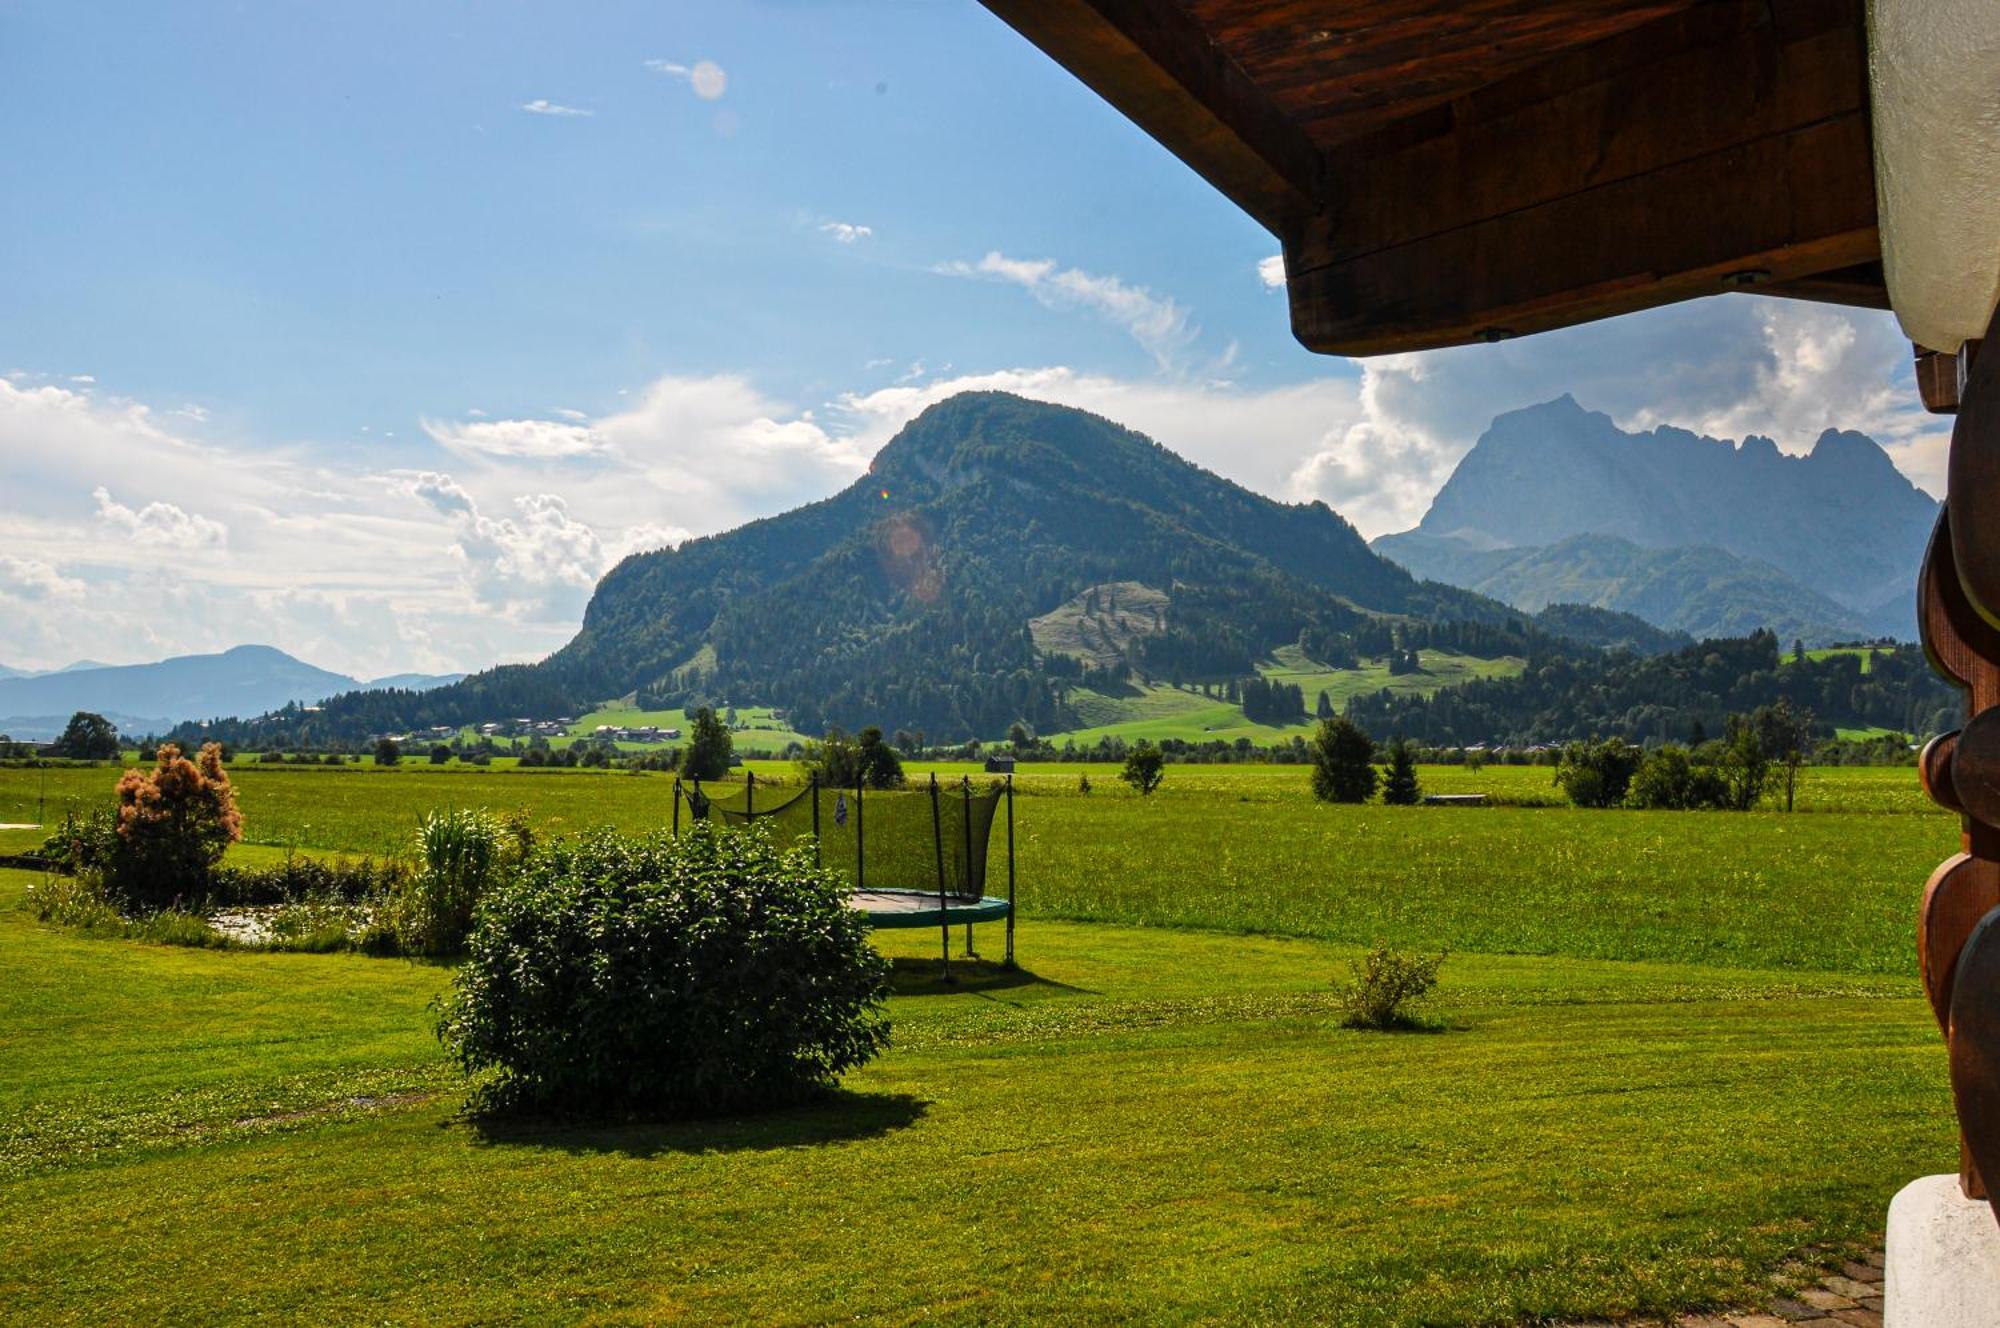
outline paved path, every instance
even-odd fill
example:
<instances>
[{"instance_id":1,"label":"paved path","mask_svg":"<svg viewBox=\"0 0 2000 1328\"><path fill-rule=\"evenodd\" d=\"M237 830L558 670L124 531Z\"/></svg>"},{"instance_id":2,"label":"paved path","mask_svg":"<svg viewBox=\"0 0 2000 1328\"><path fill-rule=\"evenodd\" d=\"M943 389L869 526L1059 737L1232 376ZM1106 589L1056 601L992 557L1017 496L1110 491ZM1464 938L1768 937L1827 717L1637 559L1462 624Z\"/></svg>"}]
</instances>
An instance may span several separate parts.
<instances>
[{"instance_id":1,"label":"paved path","mask_svg":"<svg viewBox=\"0 0 2000 1328\"><path fill-rule=\"evenodd\" d=\"M1883 1289L1882 1255L1878 1249L1857 1261L1845 1263L1837 1273L1822 1275L1815 1283L1790 1295L1777 1298L1767 1311L1690 1314L1665 1321L1677 1328L1879 1328L1882 1323ZM1561 1328L1633 1328L1637 1325L1661 1323L1658 1319L1582 1320ZM1780 1277L1789 1282L1794 1280L1781 1270Z\"/></svg>"}]
</instances>

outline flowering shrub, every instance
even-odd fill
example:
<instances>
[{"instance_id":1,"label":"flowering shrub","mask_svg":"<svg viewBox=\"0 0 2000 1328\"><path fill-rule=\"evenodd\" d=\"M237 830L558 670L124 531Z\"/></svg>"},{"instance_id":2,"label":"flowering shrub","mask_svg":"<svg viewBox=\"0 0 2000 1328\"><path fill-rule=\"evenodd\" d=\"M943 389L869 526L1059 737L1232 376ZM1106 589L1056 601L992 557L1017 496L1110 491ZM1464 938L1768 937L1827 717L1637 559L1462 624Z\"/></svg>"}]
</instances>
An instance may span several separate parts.
<instances>
[{"instance_id":1,"label":"flowering shrub","mask_svg":"<svg viewBox=\"0 0 2000 1328\"><path fill-rule=\"evenodd\" d=\"M189 761L174 743L160 746L154 771L127 770L117 786L117 846L110 860L107 884L130 903L141 908L156 908L178 899L205 896L213 872L230 843L240 840L242 824L218 744L203 745L195 760Z\"/></svg>"}]
</instances>

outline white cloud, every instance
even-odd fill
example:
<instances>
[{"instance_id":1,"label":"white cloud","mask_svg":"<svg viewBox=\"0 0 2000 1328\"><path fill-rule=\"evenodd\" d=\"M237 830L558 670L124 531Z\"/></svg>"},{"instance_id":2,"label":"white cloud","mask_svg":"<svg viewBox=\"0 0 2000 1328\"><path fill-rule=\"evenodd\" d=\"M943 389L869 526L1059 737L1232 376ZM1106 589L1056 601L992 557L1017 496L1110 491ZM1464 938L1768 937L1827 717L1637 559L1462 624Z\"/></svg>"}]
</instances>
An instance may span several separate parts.
<instances>
[{"instance_id":1,"label":"white cloud","mask_svg":"<svg viewBox=\"0 0 2000 1328\"><path fill-rule=\"evenodd\" d=\"M943 275L996 280L1020 286L1047 308L1086 310L1123 329L1151 355L1163 372L1183 371L1199 330L1192 326L1188 311L1177 302L1114 276L1093 274L1074 268L1062 268L1052 259L1021 260L993 251L974 264L956 259L934 269Z\"/></svg>"},{"instance_id":2,"label":"white cloud","mask_svg":"<svg viewBox=\"0 0 2000 1328\"><path fill-rule=\"evenodd\" d=\"M596 114L595 110L560 104L544 98L539 98L520 104L519 109L537 115L556 117L591 117Z\"/></svg>"},{"instance_id":3,"label":"white cloud","mask_svg":"<svg viewBox=\"0 0 2000 1328\"><path fill-rule=\"evenodd\" d=\"M99 486L92 491L99 519L138 544L188 550L220 547L227 542L227 528L221 522L185 511L172 503L154 501L137 510L116 502L105 487Z\"/></svg>"},{"instance_id":4,"label":"white cloud","mask_svg":"<svg viewBox=\"0 0 2000 1328\"><path fill-rule=\"evenodd\" d=\"M873 227L837 221L829 221L819 226L819 231L830 235L841 244L852 244L873 235Z\"/></svg>"},{"instance_id":5,"label":"white cloud","mask_svg":"<svg viewBox=\"0 0 2000 1328\"><path fill-rule=\"evenodd\" d=\"M94 385L97 381L95 377L89 374L78 374L69 376L68 381L79 384L86 385Z\"/></svg>"},{"instance_id":6,"label":"white cloud","mask_svg":"<svg viewBox=\"0 0 2000 1328\"><path fill-rule=\"evenodd\" d=\"M1256 268L1257 274L1264 287L1269 290L1283 289L1287 283L1287 275L1283 255L1276 254L1259 261Z\"/></svg>"},{"instance_id":7,"label":"white cloud","mask_svg":"<svg viewBox=\"0 0 2000 1328\"><path fill-rule=\"evenodd\" d=\"M206 408L194 403L184 403L172 412L176 416L198 423L206 422L210 418L210 413Z\"/></svg>"},{"instance_id":8,"label":"white cloud","mask_svg":"<svg viewBox=\"0 0 2000 1328\"><path fill-rule=\"evenodd\" d=\"M49 562L0 554L0 598L12 598L19 601L78 600L85 594L86 586L82 581L64 576Z\"/></svg>"},{"instance_id":9,"label":"white cloud","mask_svg":"<svg viewBox=\"0 0 2000 1328\"><path fill-rule=\"evenodd\" d=\"M473 496L446 474L424 471L408 482L407 491L446 518L455 539L452 551L464 570L466 583L480 601L509 614L546 622L569 623L578 619L593 587L608 565L605 551L593 528L571 517L563 497L546 493L518 495L513 501L516 516L493 518L483 514Z\"/></svg>"},{"instance_id":10,"label":"white cloud","mask_svg":"<svg viewBox=\"0 0 2000 1328\"><path fill-rule=\"evenodd\" d=\"M650 59L643 62L646 68L679 80L687 82L697 97L710 101L718 100L725 94L727 86L727 73L713 61L702 60L692 65L661 59Z\"/></svg>"},{"instance_id":11,"label":"white cloud","mask_svg":"<svg viewBox=\"0 0 2000 1328\"><path fill-rule=\"evenodd\" d=\"M531 419L485 420L467 423L454 423L424 419L421 425L431 438L452 451L465 455L545 459L583 456L604 451L607 442L587 424Z\"/></svg>"}]
</instances>

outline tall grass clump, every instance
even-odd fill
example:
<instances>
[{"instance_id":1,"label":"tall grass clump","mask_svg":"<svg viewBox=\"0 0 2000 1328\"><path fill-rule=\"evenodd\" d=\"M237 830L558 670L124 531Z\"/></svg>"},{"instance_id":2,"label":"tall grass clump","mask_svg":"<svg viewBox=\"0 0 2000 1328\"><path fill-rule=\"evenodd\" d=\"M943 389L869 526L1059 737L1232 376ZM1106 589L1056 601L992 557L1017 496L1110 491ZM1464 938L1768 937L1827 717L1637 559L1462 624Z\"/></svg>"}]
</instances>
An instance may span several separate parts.
<instances>
[{"instance_id":1,"label":"tall grass clump","mask_svg":"<svg viewBox=\"0 0 2000 1328\"><path fill-rule=\"evenodd\" d=\"M422 820L416 838L416 869L399 883L384 903L385 922L403 953L415 955L445 955L461 953L472 930L477 907L508 867L515 865L520 853L508 854L505 827L484 810L456 809L429 812ZM516 842L525 848L525 837Z\"/></svg>"},{"instance_id":2,"label":"tall grass clump","mask_svg":"<svg viewBox=\"0 0 2000 1328\"><path fill-rule=\"evenodd\" d=\"M467 1072L491 1074L476 1099L486 1109L580 1114L677 1116L773 1107L812 1097L887 1046L888 962L871 946L865 919L846 905L842 878L816 864L810 848L779 849L761 827L728 831L702 822L678 839L659 833L633 838L608 829L543 847L486 902L451 991L440 1003L437 1034Z\"/></svg>"}]
</instances>

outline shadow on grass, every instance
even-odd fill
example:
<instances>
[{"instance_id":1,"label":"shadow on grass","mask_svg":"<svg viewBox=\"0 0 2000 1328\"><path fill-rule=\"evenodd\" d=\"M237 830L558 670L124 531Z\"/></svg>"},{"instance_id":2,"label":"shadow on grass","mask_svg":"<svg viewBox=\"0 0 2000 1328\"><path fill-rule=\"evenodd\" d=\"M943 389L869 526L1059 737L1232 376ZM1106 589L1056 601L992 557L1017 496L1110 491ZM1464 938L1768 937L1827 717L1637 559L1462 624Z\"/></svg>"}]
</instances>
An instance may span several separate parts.
<instances>
[{"instance_id":1,"label":"shadow on grass","mask_svg":"<svg viewBox=\"0 0 2000 1328\"><path fill-rule=\"evenodd\" d=\"M841 1089L810 1102L766 1113L669 1121L593 1121L472 1116L460 1118L484 1145L560 1151L571 1155L610 1153L641 1159L667 1154L729 1153L818 1146L874 1138L913 1125L927 1113L928 1103L909 1094L859 1093Z\"/></svg>"},{"instance_id":2,"label":"shadow on grass","mask_svg":"<svg viewBox=\"0 0 2000 1328\"><path fill-rule=\"evenodd\" d=\"M976 994L1031 987L1085 995L1098 994L1089 990L1041 977L1024 968L1007 968L997 961L953 956L950 965L950 980L946 981L938 959L902 956L892 959L892 994L900 996Z\"/></svg>"}]
</instances>

